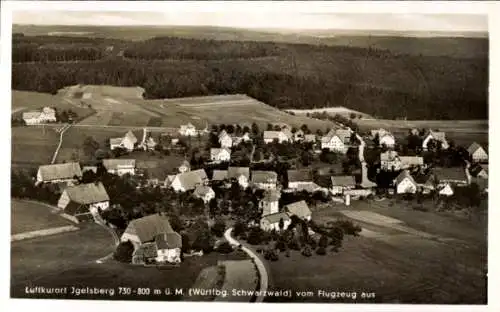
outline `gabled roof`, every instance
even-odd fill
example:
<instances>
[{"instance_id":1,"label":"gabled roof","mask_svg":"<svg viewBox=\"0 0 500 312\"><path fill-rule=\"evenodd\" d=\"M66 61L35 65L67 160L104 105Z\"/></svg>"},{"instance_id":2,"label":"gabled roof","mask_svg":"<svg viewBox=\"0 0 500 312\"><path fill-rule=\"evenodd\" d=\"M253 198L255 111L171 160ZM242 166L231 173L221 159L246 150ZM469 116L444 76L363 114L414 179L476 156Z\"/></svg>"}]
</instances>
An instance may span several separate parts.
<instances>
[{"instance_id":1,"label":"gabled roof","mask_svg":"<svg viewBox=\"0 0 500 312\"><path fill-rule=\"evenodd\" d=\"M404 179L408 178L412 183L416 185L417 184L413 178L407 170L403 170L396 178L395 181L395 185L397 185L403 181Z\"/></svg>"},{"instance_id":2,"label":"gabled roof","mask_svg":"<svg viewBox=\"0 0 500 312\"><path fill-rule=\"evenodd\" d=\"M135 144L138 140L136 136L133 132L129 130L126 134L125 133L124 139L128 139L133 143Z\"/></svg>"},{"instance_id":3,"label":"gabled roof","mask_svg":"<svg viewBox=\"0 0 500 312\"><path fill-rule=\"evenodd\" d=\"M273 171L252 171L252 175L251 180L254 183L276 183L277 181L277 173Z\"/></svg>"},{"instance_id":4,"label":"gabled roof","mask_svg":"<svg viewBox=\"0 0 500 312\"><path fill-rule=\"evenodd\" d=\"M354 187L356 184L354 176L332 176L331 179L332 186L349 186Z\"/></svg>"},{"instance_id":5,"label":"gabled roof","mask_svg":"<svg viewBox=\"0 0 500 312\"><path fill-rule=\"evenodd\" d=\"M122 143L123 139L124 138L110 138L110 145L120 145Z\"/></svg>"},{"instance_id":6,"label":"gabled roof","mask_svg":"<svg viewBox=\"0 0 500 312\"><path fill-rule=\"evenodd\" d=\"M306 169L302 169L300 170L288 170L287 172L288 178L288 182L301 182L305 181L305 182L309 181L313 181L313 176L311 170Z\"/></svg>"},{"instance_id":7,"label":"gabled roof","mask_svg":"<svg viewBox=\"0 0 500 312\"><path fill-rule=\"evenodd\" d=\"M174 232L170 224L169 220L166 216L162 216L158 214L155 214L132 220L127 227L124 233L127 233L133 235L137 235L141 243L151 241L159 234L164 233L170 233Z\"/></svg>"},{"instance_id":8,"label":"gabled roof","mask_svg":"<svg viewBox=\"0 0 500 312\"><path fill-rule=\"evenodd\" d=\"M185 190L194 190L197 185L199 184L203 184L204 181L207 180L207 176L205 170L203 169L199 169L197 170L190 171L183 173L181 173L176 176L179 180L179 181Z\"/></svg>"},{"instance_id":9,"label":"gabled roof","mask_svg":"<svg viewBox=\"0 0 500 312\"><path fill-rule=\"evenodd\" d=\"M209 193L213 193L214 192L212 188L208 186L202 185L198 185L195 189L193 193L196 197L200 197L204 196Z\"/></svg>"},{"instance_id":10,"label":"gabled roof","mask_svg":"<svg viewBox=\"0 0 500 312\"><path fill-rule=\"evenodd\" d=\"M434 139L438 141L445 142L446 142L446 136L445 132L437 131L433 131L431 130L427 132L425 136L426 137L430 135Z\"/></svg>"},{"instance_id":11,"label":"gabled roof","mask_svg":"<svg viewBox=\"0 0 500 312\"><path fill-rule=\"evenodd\" d=\"M417 174L413 176L414 180L417 184L423 185L427 185L431 186L433 185L435 180L435 176L432 174Z\"/></svg>"},{"instance_id":12,"label":"gabled roof","mask_svg":"<svg viewBox=\"0 0 500 312\"><path fill-rule=\"evenodd\" d=\"M103 159L103 165L108 171L111 170L116 170L120 168L125 168L123 167L129 168L131 167L135 168L136 163L136 159Z\"/></svg>"},{"instance_id":13,"label":"gabled roof","mask_svg":"<svg viewBox=\"0 0 500 312\"><path fill-rule=\"evenodd\" d=\"M248 167L228 167L227 173L227 177L230 179L237 178L243 175L244 176L248 179L249 179L250 175L250 168Z\"/></svg>"},{"instance_id":14,"label":"gabled roof","mask_svg":"<svg viewBox=\"0 0 500 312\"><path fill-rule=\"evenodd\" d=\"M43 165L39 167L39 172L43 181L48 181L64 179L71 179L75 176L80 177L82 176L81 168L79 163L73 162L75 163L65 163L59 164Z\"/></svg>"},{"instance_id":15,"label":"gabled roof","mask_svg":"<svg viewBox=\"0 0 500 312\"><path fill-rule=\"evenodd\" d=\"M482 149L482 146L475 142L473 142L469 147L467 150L470 155L474 154L477 150Z\"/></svg>"},{"instance_id":16,"label":"gabled roof","mask_svg":"<svg viewBox=\"0 0 500 312\"><path fill-rule=\"evenodd\" d=\"M303 200L293 203L289 204L285 206L285 211L289 212L290 215L295 215L300 218L308 217L311 216L311 211L308 206L306 202Z\"/></svg>"},{"instance_id":17,"label":"gabled roof","mask_svg":"<svg viewBox=\"0 0 500 312\"><path fill-rule=\"evenodd\" d=\"M305 183L302 183L298 185L296 189L298 192L305 191L311 193L315 192L316 191L321 188L320 186L313 182L309 182Z\"/></svg>"},{"instance_id":18,"label":"gabled roof","mask_svg":"<svg viewBox=\"0 0 500 312\"><path fill-rule=\"evenodd\" d=\"M80 204L91 204L100 202L109 201L109 197L102 183L100 182L98 183L94 183L82 184L66 188L65 192L66 192L71 201Z\"/></svg>"},{"instance_id":19,"label":"gabled roof","mask_svg":"<svg viewBox=\"0 0 500 312\"><path fill-rule=\"evenodd\" d=\"M264 140L271 140L278 139L280 138L280 134L282 133L285 134L281 131L264 131L263 136Z\"/></svg>"},{"instance_id":20,"label":"gabled roof","mask_svg":"<svg viewBox=\"0 0 500 312\"><path fill-rule=\"evenodd\" d=\"M28 112L23 112L22 117L24 119L28 119L39 118L41 114L41 112L39 111L26 111Z\"/></svg>"},{"instance_id":21,"label":"gabled roof","mask_svg":"<svg viewBox=\"0 0 500 312\"><path fill-rule=\"evenodd\" d=\"M279 191L275 190L269 190L265 192L264 195L262 199L262 201L272 202L277 201L281 198L281 194Z\"/></svg>"},{"instance_id":22,"label":"gabled roof","mask_svg":"<svg viewBox=\"0 0 500 312\"><path fill-rule=\"evenodd\" d=\"M380 154L380 160L383 161L393 161L398 157L398 153L395 151L391 151L389 150Z\"/></svg>"},{"instance_id":23,"label":"gabled roof","mask_svg":"<svg viewBox=\"0 0 500 312\"><path fill-rule=\"evenodd\" d=\"M450 181L460 181L467 182L467 176L465 172L465 169L461 167L456 167L448 168L440 167L438 168L433 168L433 172L436 176L438 180L443 182Z\"/></svg>"},{"instance_id":24,"label":"gabled roof","mask_svg":"<svg viewBox=\"0 0 500 312\"><path fill-rule=\"evenodd\" d=\"M212 181L222 181L227 179L228 177L228 171L226 170L214 170L213 173L212 177Z\"/></svg>"},{"instance_id":25,"label":"gabled roof","mask_svg":"<svg viewBox=\"0 0 500 312\"><path fill-rule=\"evenodd\" d=\"M263 217L262 216L262 220L267 220L270 224L274 224L279 222L281 218L282 220L283 218L283 222L288 221L290 220L290 216L287 213L283 212L277 212L279 213L275 213L267 215Z\"/></svg>"},{"instance_id":26,"label":"gabled roof","mask_svg":"<svg viewBox=\"0 0 500 312\"><path fill-rule=\"evenodd\" d=\"M211 158L215 157L216 156L225 151L230 155L231 155L231 151L229 149L225 148L211 148L210 150Z\"/></svg>"},{"instance_id":27,"label":"gabled roof","mask_svg":"<svg viewBox=\"0 0 500 312\"><path fill-rule=\"evenodd\" d=\"M313 134L307 134L304 136L304 140L307 142L315 142L316 140L316 136Z\"/></svg>"},{"instance_id":28,"label":"gabled roof","mask_svg":"<svg viewBox=\"0 0 500 312\"><path fill-rule=\"evenodd\" d=\"M182 239L181 235L176 232L171 232L167 233L162 233L155 236L155 242L158 250L182 248Z\"/></svg>"},{"instance_id":29,"label":"gabled roof","mask_svg":"<svg viewBox=\"0 0 500 312\"><path fill-rule=\"evenodd\" d=\"M424 163L424 161L423 157L417 156L399 156L399 159L403 167L404 166L422 166Z\"/></svg>"}]
</instances>

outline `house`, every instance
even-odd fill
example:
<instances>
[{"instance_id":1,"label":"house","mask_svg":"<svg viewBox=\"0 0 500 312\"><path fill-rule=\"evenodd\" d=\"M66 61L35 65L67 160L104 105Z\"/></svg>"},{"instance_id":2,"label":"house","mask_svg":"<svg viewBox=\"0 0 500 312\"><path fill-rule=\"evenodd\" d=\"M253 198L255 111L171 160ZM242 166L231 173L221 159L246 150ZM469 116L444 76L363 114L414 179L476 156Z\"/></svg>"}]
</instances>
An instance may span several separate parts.
<instances>
[{"instance_id":1,"label":"house","mask_svg":"<svg viewBox=\"0 0 500 312\"><path fill-rule=\"evenodd\" d=\"M223 162L230 161L231 159L231 152L229 149L225 148L211 148L210 151L210 159L215 162Z\"/></svg>"},{"instance_id":2,"label":"house","mask_svg":"<svg viewBox=\"0 0 500 312\"><path fill-rule=\"evenodd\" d=\"M180 135L185 136L196 136L197 132L195 126L190 123L189 123L185 125L181 125L179 131Z\"/></svg>"},{"instance_id":3,"label":"house","mask_svg":"<svg viewBox=\"0 0 500 312\"><path fill-rule=\"evenodd\" d=\"M438 186L438 194L444 196L452 196L454 193L454 186L453 186L450 184L444 184L446 185Z\"/></svg>"},{"instance_id":4,"label":"house","mask_svg":"<svg viewBox=\"0 0 500 312\"><path fill-rule=\"evenodd\" d=\"M488 155L484 149L477 143L475 142L471 144L467 150L473 162L482 163L484 162L488 162Z\"/></svg>"},{"instance_id":5,"label":"house","mask_svg":"<svg viewBox=\"0 0 500 312\"><path fill-rule=\"evenodd\" d=\"M312 134L306 134L304 137L304 142L309 143L315 143L316 141L316 135Z\"/></svg>"},{"instance_id":6,"label":"house","mask_svg":"<svg viewBox=\"0 0 500 312\"><path fill-rule=\"evenodd\" d=\"M228 179L228 171L226 170L213 170L212 177L212 181L224 181Z\"/></svg>"},{"instance_id":7,"label":"house","mask_svg":"<svg viewBox=\"0 0 500 312\"><path fill-rule=\"evenodd\" d=\"M39 167L37 174L37 183L57 183L64 182L70 184L75 182L82 177L82 173L81 168L79 163L73 162L71 163L54 164L48 165L43 165Z\"/></svg>"},{"instance_id":8,"label":"house","mask_svg":"<svg viewBox=\"0 0 500 312\"><path fill-rule=\"evenodd\" d=\"M436 189L437 184L437 180L434 174L417 174L413 176L413 177L420 191L425 194L429 194L432 191Z\"/></svg>"},{"instance_id":9,"label":"house","mask_svg":"<svg viewBox=\"0 0 500 312\"><path fill-rule=\"evenodd\" d=\"M289 137L282 131L264 131L263 136L264 142L267 144L274 142L275 140L279 143L287 142L289 141Z\"/></svg>"},{"instance_id":10,"label":"house","mask_svg":"<svg viewBox=\"0 0 500 312\"><path fill-rule=\"evenodd\" d=\"M150 242L154 242L157 235L164 233L170 233L174 232L170 224L168 217L158 214L153 214L141 218L135 219L130 221L126 229L120 238L121 242L130 241L134 245L134 249L138 249L141 245Z\"/></svg>"},{"instance_id":11,"label":"house","mask_svg":"<svg viewBox=\"0 0 500 312\"><path fill-rule=\"evenodd\" d=\"M390 151L390 150L380 154L380 166L381 170L386 171L396 171L400 170L401 163L397 152L395 151Z\"/></svg>"},{"instance_id":12,"label":"house","mask_svg":"<svg viewBox=\"0 0 500 312\"><path fill-rule=\"evenodd\" d=\"M106 169L108 173L117 175L121 176L125 174L135 175L136 161L135 159L103 159L102 163L103 163L104 168Z\"/></svg>"},{"instance_id":13,"label":"house","mask_svg":"<svg viewBox=\"0 0 500 312\"><path fill-rule=\"evenodd\" d=\"M305 137L305 134L303 130L299 129L294 133L293 141L294 140L295 142L299 142L304 141Z\"/></svg>"},{"instance_id":14,"label":"house","mask_svg":"<svg viewBox=\"0 0 500 312\"><path fill-rule=\"evenodd\" d=\"M23 112L22 117L23 120L25 121L26 125L32 125L50 122L55 122L57 121L55 108L54 109L50 107L45 107L40 111L31 111Z\"/></svg>"},{"instance_id":15,"label":"house","mask_svg":"<svg viewBox=\"0 0 500 312\"><path fill-rule=\"evenodd\" d=\"M348 129L331 129L326 135L321 138L321 149L327 149L331 151L342 153L346 153L349 143L350 145L350 139L352 131Z\"/></svg>"},{"instance_id":16,"label":"house","mask_svg":"<svg viewBox=\"0 0 500 312\"><path fill-rule=\"evenodd\" d=\"M394 184L396 191L397 194L410 193L414 194L417 190L418 185L417 184L413 178L407 170L403 170L396 178L394 181Z\"/></svg>"},{"instance_id":17,"label":"house","mask_svg":"<svg viewBox=\"0 0 500 312\"><path fill-rule=\"evenodd\" d=\"M182 173L190 171L190 165L189 161L185 160L184 159L178 168L178 170L181 174Z\"/></svg>"},{"instance_id":18,"label":"house","mask_svg":"<svg viewBox=\"0 0 500 312\"><path fill-rule=\"evenodd\" d=\"M277 183L277 173L272 171L252 171L251 178L251 182L254 187L258 189L276 189Z\"/></svg>"},{"instance_id":19,"label":"house","mask_svg":"<svg viewBox=\"0 0 500 312\"><path fill-rule=\"evenodd\" d=\"M147 128L143 128L143 135L142 140L140 144L140 147L146 151L149 150L154 150L157 144L157 143L151 135L151 133L147 131Z\"/></svg>"},{"instance_id":20,"label":"house","mask_svg":"<svg viewBox=\"0 0 500 312\"><path fill-rule=\"evenodd\" d=\"M309 221L311 218L312 213L307 204L304 200L293 203L284 206L284 211L288 213L291 216L295 215L301 219Z\"/></svg>"},{"instance_id":21,"label":"house","mask_svg":"<svg viewBox=\"0 0 500 312\"><path fill-rule=\"evenodd\" d=\"M166 188L170 187L176 176L177 175L168 175L166 179L165 178L164 187Z\"/></svg>"},{"instance_id":22,"label":"house","mask_svg":"<svg viewBox=\"0 0 500 312\"><path fill-rule=\"evenodd\" d=\"M176 191L180 191L183 192L195 189L198 185L205 185L208 181L206 173L204 169L200 169L196 170L190 171L183 173L177 174L168 185Z\"/></svg>"},{"instance_id":23,"label":"house","mask_svg":"<svg viewBox=\"0 0 500 312\"><path fill-rule=\"evenodd\" d=\"M422 144L423 149L426 150L428 149L428 143L432 140L437 141L441 143L441 148L444 149L448 149L449 145L446 139L446 136L444 132L435 131L429 130L424 137Z\"/></svg>"},{"instance_id":24,"label":"house","mask_svg":"<svg viewBox=\"0 0 500 312\"><path fill-rule=\"evenodd\" d=\"M227 177L228 179L237 181L239 185L243 188L247 188L249 184L250 175L250 171L249 167L228 167L227 173Z\"/></svg>"},{"instance_id":25,"label":"house","mask_svg":"<svg viewBox=\"0 0 500 312\"><path fill-rule=\"evenodd\" d=\"M135 135L132 131L128 131L124 136L125 137L117 138L111 138L110 141L110 149L113 150L117 148L121 148L125 149L129 151L133 151L135 147L135 145L138 141L137 137Z\"/></svg>"},{"instance_id":26,"label":"house","mask_svg":"<svg viewBox=\"0 0 500 312\"><path fill-rule=\"evenodd\" d=\"M274 190L269 190L264 193L264 197L260 200L259 205L259 209L263 210L262 211L262 216L264 216L277 213L279 212L279 200L281 196L281 192Z\"/></svg>"},{"instance_id":27,"label":"house","mask_svg":"<svg viewBox=\"0 0 500 312\"><path fill-rule=\"evenodd\" d=\"M90 171L94 173L94 174L97 173L97 166L83 166L82 169L82 173L85 173L86 171Z\"/></svg>"},{"instance_id":28,"label":"house","mask_svg":"<svg viewBox=\"0 0 500 312\"><path fill-rule=\"evenodd\" d=\"M385 146L391 148L395 147L395 137L388 131L382 128L375 130L371 130L371 134L373 139L377 138L379 143L379 146Z\"/></svg>"},{"instance_id":29,"label":"house","mask_svg":"<svg viewBox=\"0 0 500 312\"><path fill-rule=\"evenodd\" d=\"M90 215L95 216L101 211L103 211L109 208L109 201L110 199L102 183L97 181L96 183L80 184L75 186L71 186L65 189L61 195L57 205L66 214L76 218L76 220L81 220L82 217L87 217Z\"/></svg>"},{"instance_id":30,"label":"house","mask_svg":"<svg viewBox=\"0 0 500 312\"><path fill-rule=\"evenodd\" d=\"M211 199L215 198L215 193L211 187L204 185L197 185L193 193L193 195L197 198L198 198L202 199L204 203L206 203L210 202Z\"/></svg>"},{"instance_id":31,"label":"house","mask_svg":"<svg viewBox=\"0 0 500 312\"><path fill-rule=\"evenodd\" d=\"M424 161L423 157L417 156L399 156L400 169L409 169L424 166Z\"/></svg>"},{"instance_id":32,"label":"house","mask_svg":"<svg viewBox=\"0 0 500 312\"><path fill-rule=\"evenodd\" d=\"M283 230L287 229L291 222L291 220L289 216L286 212L277 212L279 213L270 214L262 217L260 221L260 228L265 231L273 231L271 230L279 231L280 229L280 220L282 220L283 224Z\"/></svg>"},{"instance_id":33,"label":"house","mask_svg":"<svg viewBox=\"0 0 500 312\"><path fill-rule=\"evenodd\" d=\"M489 165L485 164L478 164L474 166L472 166L472 168L470 170L471 175L476 178L484 179L488 179L488 175L489 171L488 172Z\"/></svg>"},{"instance_id":34,"label":"house","mask_svg":"<svg viewBox=\"0 0 500 312\"><path fill-rule=\"evenodd\" d=\"M332 176L331 179L331 186L330 191L333 195L337 195L342 194L347 190L354 189L356 185L355 179L354 176Z\"/></svg>"},{"instance_id":35,"label":"house","mask_svg":"<svg viewBox=\"0 0 500 312\"><path fill-rule=\"evenodd\" d=\"M157 263L181 263L182 242L182 238L180 234L176 232L172 231L172 232L163 233L156 235L154 240L156 245L157 254L155 259Z\"/></svg>"},{"instance_id":36,"label":"house","mask_svg":"<svg viewBox=\"0 0 500 312\"><path fill-rule=\"evenodd\" d=\"M471 183L470 182L468 176L466 172L466 168L459 167L445 168L442 167L438 168L433 168L432 171L435 175L437 179L439 187L441 187L447 184L458 186L465 186Z\"/></svg>"},{"instance_id":37,"label":"house","mask_svg":"<svg viewBox=\"0 0 500 312\"><path fill-rule=\"evenodd\" d=\"M314 183L313 180L313 176L311 171L307 169L303 169L299 170L289 170L287 171L288 181L288 188L291 189L297 189L304 186L305 185Z\"/></svg>"},{"instance_id":38,"label":"house","mask_svg":"<svg viewBox=\"0 0 500 312\"><path fill-rule=\"evenodd\" d=\"M228 148L228 149L232 147L233 145L233 140L231 137L231 136L224 132L224 135L220 136L219 137L219 141L221 148Z\"/></svg>"},{"instance_id":39,"label":"house","mask_svg":"<svg viewBox=\"0 0 500 312\"><path fill-rule=\"evenodd\" d=\"M289 127L290 126L288 126L281 128L281 132L288 138L288 142L292 142L294 138L294 134L291 131Z\"/></svg>"}]
</instances>

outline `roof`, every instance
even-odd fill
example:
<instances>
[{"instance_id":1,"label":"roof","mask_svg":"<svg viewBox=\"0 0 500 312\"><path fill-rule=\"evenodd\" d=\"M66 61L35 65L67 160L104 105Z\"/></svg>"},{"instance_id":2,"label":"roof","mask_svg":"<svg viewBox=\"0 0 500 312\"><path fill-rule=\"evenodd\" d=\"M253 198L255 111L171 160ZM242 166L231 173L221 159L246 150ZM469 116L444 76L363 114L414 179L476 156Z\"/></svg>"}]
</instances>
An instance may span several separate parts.
<instances>
[{"instance_id":1,"label":"roof","mask_svg":"<svg viewBox=\"0 0 500 312\"><path fill-rule=\"evenodd\" d=\"M71 179L75 176L80 177L82 176L82 172L79 163L73 162L75 163L66 163L58 164L44 165L39 167L39 172L43 181L47 181L63 179Z\"/></svg>"},{"instance_id":2,"label":"roof","mask_svg":"<svg viewBox=\"0 0 500 312\"><path fill-rule=\"evenodd\" d=\"M185 160L183 160L180 165L179 167L185 166L186 167L190 168L190 164L189 161Z\"/></svg>"},{"instance_id":3,"label":"roof","mask_svg":"<svg viewBox=\"0 0 500 312\"><path fill-rule=\"evenodd\" d=\"M196 129L195 128L195 126L193 124L189 123L185 125L181 125L181 129L192 128Z\"/></svg>"},{"instance_id":4,"label":"roof","mask_svg":"<svg viewBox=\"0 0 500 312\"><path fill-rule=\"evenodd\" d=\"M308 206L306 202L304 200L286 205L285 208L291 215L295 215L300 218L302 218L307 217L311 215L311 211Z\"/></svg>"},{"instance_id":5,"label":"roof","mask_svg":"<svg viewBox=\"0 0 500 312\"><path fill-rule=\"evenodd\" d=\"M289 170L287 171L288 179L289 182L296 182L309 181L313 181L313 176L311 170L306 169L302 169L300 170Z\"/></svg>"},{"instance_id":6,"label":"roof","mask_svg":"<svg viewBox=\"0 0 500 312\"><path fill-rule=\"evenodd\" d=\"M42 109L43 113L48 114L55 114L55 109L54 109L50 107L45 107Z\"/></svg>"},{"instance_id":7,"label":"roof","mask_svg":"<svg viewBox=\"0 0 500 312\"><path fill-rule=\"evenodd\" d=\"M185 190L193 190L198 184L202 184L205 179L206 181L207 177L206 173L204 169L199 169L197 170L189 171L187 172L178 174L177 177Z\"/></svg>"},{"instance_id":8,"label":"roof","mask_svg":"<svg viewBox=\"0 0 500 312\"><path fill-rule=\"evenodd\" d=\"M291 132L289 128L283 128L281 132L286 136L289 138L292 138L293 137L293 133Z\"/></svg>"},{"instance_id":9,"label":"roof","mask_svg":"<svg viewBox=\"0 0 500 312\"><path fill-rule=\"evenodd\" d=\"M111 170L116 170L120 168L127 167L133 167L135 168L136 163L136 159L103 159L103 165L108 171Z\"/></svg>"},{"instance_id":10,"label":"roof","mask_svg":"<svg viewBox=\"0 0 500 312\"><path fill-rule=\"evenodd\" d=\"M215 181L222 181L227 179L228 177L228 171L226 170L215 170L213 171L212 180Z\"/></svg>"},{"instance_id":11,"label":"roof","mask_svg":"<svg viewBox=\"0 0 500 312\"><path fill-rule=\"evenodd\" d=\"M417 174L413 176L414 180L417 184L428 185L432 185L434 181L435 177L433 174Z\"/></svg>"},{"instance_id":12,"label":"roof","mask_svg":"<svg viewBox=\"0 0 500 312\"><path fill-rule=\"evenodd\" d=\"M123 139L124 138L110 138L110 145L118 145L122 143Z\"/></svg>"},{"instance_id":13,"label":"roof","mask_svg":"<svg viewBox=\"0 0 500 312\"><path fill-rule=\"evenodd\" d=\"M407 170L403 170L396 178L395 180L395 184L397 185L403 181L404 179L408 178L413 184L417 184L413 178Z\"/></svg>"},{"instance_id":14,"label":"roof","mask_svg":"<svg viewBox=\"0 0 500 312\"><path fill-rule=\"evenodd\" d=\"M224 151L226 151L230 156L231 152L229 149L225 148L212 148L211 147L210 152L211 157L217 156L218 155Z\"/></svg>"},{"instance_id":15,"label":"roof","mask_svg":"<svg viewBox=\"0 0 500 312\"><path fill-rule=\"evenodd\" d=\"M41 114L41 112L39 111L26 111L28 112L23 112L22 117L24 119L29 119L38 118Z\"/></svg>"},{"instance_id":16,"label":"roof","mask_svg":"<svg viewBox=\"0 0 500 312\"><path fill-rule=\"evenodd\" d=\"M128 138L131 142L136 143L138 141L136 136L133 132L129 130L126 134L125 133L124 139Z\"/></svg>"},{"instance_id":17,"label":"roof","mask_svg":"<svg viewBox=\"0 0 500 312\"><path fill-rule=\"evenodd\" d=\"M304 184L299 184L296 190L300 192L300 191L304 191L309 192L311 193L316 191L321 188L320 186L313 182L309 182Z\"/></svg>"},{"instance_id":18,"label":"roof","mask_svg":"<svg viewBox=\"0 0 500 312\"><path fill-rule=\"evenodd\" d=\"M159 167L159 161L155 160L137 160L136 163L136 168L140 169L149 168L155 168Z\"/></svg>"},{"instance_id":19,"label":"roof","mask_svg":"<svg viewBox=\"0 0 500 312\"><path fill-rule=\"evenodd\" d=\"M176 232L171 232L167 233L164 233L158 234L155 238L156 245L158 250L168 249L181 248L182 248L182 238L180 234Z\"/></svg>"},{"instance_id":20,"label":"roof","mask_svg":"<svg viewBox=\"0 0 500 312\"><path fill-rule=\"evenodd\" d=\"M240 177L242 175L249 179L250 175L250 168L248 167L228 167L227 174L227 176L229 179L236 178Z\"/></svg>"},{"instance_id":21,"label":"roof","mask_svg":"<svg viewBox=\"0 0 500 312\"><path fill-rule=\"evenodd\" d=\"M174 232L170 224L169 220L166 216L162 216L158 214L155 214L132 220L128 225L124 233L127 233L133 235L137 235L141 243L151 241L159 234L164 233L169 233Z\"/></svg>"},{"instance_id":22,"label":"roof","mask_svg":"<svg viewBox=\"0 0 500 312\"><path fill-rule=\"evenodd\" d=\"M417 156L400 156L399 158L402 165L405 166L422 166L424 163L424 161L423 157Z\"/></svg>"},{"instance_id":23,"label":"roof","mask_svg":"<svg viewBox=\"0 0 500 312\"><path fill-rule=\"evenodd\" d=\"M273 171L252 171L252 175L251 180L254 183L276 183L277 181L277 173Z\"/></svg>"},{"instance_id":24,"label":"roof","mask_svg":"<svg viewBox=\"0 0 500 312\"><path fill-rule=\"evenodd\" d=\"M467 177L465 171L465 169L461 167L456 167L448 168L441 167L437 168L433 168L433 172L436 176L439 181L462 181L466 182L467 181Z\"/></svg>"},{"instance_id":25,"label":"roof","mask_svg":"<svg viewBox=\"0 0 500 312\"><path fill-rule=\"evenodd\" d=\"M389 151L389 150L380 154L380 160L383 161L391 161L395 160L398 155L399 154L395 151Z\"/></svg>"},{"instance_id":26,"label":"roof","mask_svg":"<svg viewBox=\"0 0 500 312\"><path fill-rule=\"evenodd\" d=\"M262 199L263 201L272 202L280 200L281 194L279 191L275 190L269 190L264 193L264 197Z\"/></svg>"},{"instance_id":27,"label":"roof","mask_svg":"<svg viewBox=\"0 0 500 312\"><path fill-rule=\"evenodd\" d=\"M470 171L471 175L476 176L482 171L484 170L488 175L489 171L489 166L486 164L478 164L473 166L469 169L469 173Z\"/></svg>"},{"instance_id":28,"label":"roof","mask_svg":"<svg viewBox=\"0 0 500 312\"><path fill-rule=\"evenodd\" d=\"M426 135L426 137L430 135L436 140L438 141L445 142L446 140L446 136L445 132L438 131L434 131L430 130Z\"/></svg>"},{"instance_id":29,"label":"roof","mask_svg":"<svg viewBox=\"0 0 500 312\"><path fill-rule=\"evenodd\" d=\"M314 142L316 140L316 136L313 134L307 134L304 136L304 140L307 142Z\"/></svg>"},{"instance_id":30,"label":"roof","mask_svg":"<svg viewBox=\"0 0 500 312\"><path fill-rule=\"evenodd\" d=\"M280 133L282 133L282 131L264 131L263 136L264 140L270 140L279 139L280 137Z\"/></svg>"},{"instance_id":31,"label":"roof","mask_svg":"<svg viewBox=\"0 0 500 312\"><path fill-rule=\"evenodd\" d=\"M87 171L94 171L92 172L97 173L97 166L84 166L82 169L82 173L86 172Z\"/></svg>"},{"instance_id":32,"label":"roof","mask_svg":"<svg viewBox=\"0 0 500 312\"><path fill-rule=\"evenodd\" d=\"M202 197L209 193L213 192L213 190L211 187L203 185L198 185L194 191L194 193L193 194L198 197Z\"/></svg>"},{"instance_id":33,"label":"roof","mask_svg":"<svg viewBox=\"0 0 500 312\"><path fill-rule=\"evenodd\" d=\"M110 199L102 183L98 182L99 183L94 183L82 184L66 188L65 192L66 192L71 201L81 204L89 204L107 201Z\"/></svg>"},{"instance_id":34,"label":"roof","mask_svg":"<svg viewBox=\"0 0 500 312\"><path fill-rule=\"evenodd\" d=\"M354 176L332 176L331 178L332 186L355 186L356 184Z\"/></svg>"},{"instance_id":35,"label":"roof","mask_svg":"<svg viewBox=\"0 0 500 312\"><path fill-rule=\"evenodd\" d=\"M482 146L475 142L473 142L469 147L467 150L469 154L471 154L475 153L478 149L482 149Z\"/></svg>"},{"instance_id":36,"label":"roof","mask_svg":"<svg viewBox=\"0 0 500 312\"><path fill-rule=\"evenodd\" d=\"M290 220L290 216L287 213L283 212L277 212L279 213L275 213L267 215L263 217L262 216L262 220L266 220L271 224L277 223L281 220L279 219L283 219L284 222Z\"/></svg>"}]
</instances>

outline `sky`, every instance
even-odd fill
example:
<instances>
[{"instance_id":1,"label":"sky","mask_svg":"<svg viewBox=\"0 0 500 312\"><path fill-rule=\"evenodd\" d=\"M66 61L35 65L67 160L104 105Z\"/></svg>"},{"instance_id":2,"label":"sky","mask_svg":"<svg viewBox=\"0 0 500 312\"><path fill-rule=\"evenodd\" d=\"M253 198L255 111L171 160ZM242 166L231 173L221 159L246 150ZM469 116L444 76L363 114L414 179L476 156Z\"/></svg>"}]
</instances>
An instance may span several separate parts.
<instances>
[{"instance_id":1,"label":"sky","mask_svg":"<svg viewBox=\"0 0 500 312\"><path fill-rule=\"evenodd\" d=\"M419 31L488 32L488 19L486 15L458 14L397 14L379 13L375 14L343 13L311 13L289 12L243 12L239 11L200 12L140 12L86 11L13 11L13 24L66 25L141 25L209 26L266 29L331 29L366 30Z\"/></svg>"}]
</instances>

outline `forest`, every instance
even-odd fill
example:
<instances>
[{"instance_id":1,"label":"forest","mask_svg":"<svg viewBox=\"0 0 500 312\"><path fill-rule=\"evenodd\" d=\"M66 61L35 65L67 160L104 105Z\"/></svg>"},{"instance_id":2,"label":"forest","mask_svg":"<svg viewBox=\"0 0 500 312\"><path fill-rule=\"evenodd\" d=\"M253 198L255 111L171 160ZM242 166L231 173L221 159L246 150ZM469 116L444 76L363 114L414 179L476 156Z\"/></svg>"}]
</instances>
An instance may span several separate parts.
<instances>
[{"instance_id":1,"label":"forest","mask_svg":"<svg viewBox=\"0 0 500 312\"><path fill-rule=\"evenodd\" d=\"M203 95L238 93L246 94L274 107L304 109L337 106L343 106L382 118L435 119L486 119L488 115L488 58L467 59L448 58L441 56L421 56L397 54L387 50L353 47L334 47L315 45L262 42L202 40L161 37L139 42L109 41L123 48L123 55L100 60L107 39L78 38L73 51L68 48L69 39L61 39L18 36L13 45L12 89L53 93L65 86L77 84L105 84L121 86L142 86L146 91L144 97L153 99ZM61 58L68 60L85 60L85 62L60 62ZM96 40L94 45L85 40ZM54 42L64 47L54 46Z\"/></svg>"}]
</instances>

